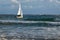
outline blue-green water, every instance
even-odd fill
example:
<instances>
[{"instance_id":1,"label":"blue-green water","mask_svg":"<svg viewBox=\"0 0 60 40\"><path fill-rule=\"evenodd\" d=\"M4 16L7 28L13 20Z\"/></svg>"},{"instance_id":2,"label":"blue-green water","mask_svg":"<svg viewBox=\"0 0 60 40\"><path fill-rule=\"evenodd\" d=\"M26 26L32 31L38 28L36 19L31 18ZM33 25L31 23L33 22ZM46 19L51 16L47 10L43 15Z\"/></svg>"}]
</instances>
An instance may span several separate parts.
<instances>
[{"instance_id":1,"label":"blue-green water","mask_svg":"<svg viewBox=\"0 0 60 40\"><path fill-rule=\"evenodd\" d=\"M3 20L7 20L8 21L8 20L11 20L11 21L14 20L14 21L50 21L51 23L53 21L55 22L56 21L57 22L56 18L60 18L59 16L56 16L56 15L24 15L24 18L23 19L18 19L18 18L16 18L16 15L0 15L0 20L2 20L3 23L0 22L0 36L4 35L3 36L23 36L23 37L27 37L27 38L30 37L30 38L40 38L40 37L45 37L46 38L48 37L48 38L55 38L60 36L60 25L52 25L52 24L47 24L47 23L24 23L24 22L23 23L12 23L10 24L10 23L4 23L4 21ZM43 20L44 18L53 18L53 20L51 19L50 20L47 20L47 19ZM42 20L40 20L41 18ZM43 19L42 19L43 18ZM58 21L59 21L59 20Z\"/></svg>"}]
</instances>

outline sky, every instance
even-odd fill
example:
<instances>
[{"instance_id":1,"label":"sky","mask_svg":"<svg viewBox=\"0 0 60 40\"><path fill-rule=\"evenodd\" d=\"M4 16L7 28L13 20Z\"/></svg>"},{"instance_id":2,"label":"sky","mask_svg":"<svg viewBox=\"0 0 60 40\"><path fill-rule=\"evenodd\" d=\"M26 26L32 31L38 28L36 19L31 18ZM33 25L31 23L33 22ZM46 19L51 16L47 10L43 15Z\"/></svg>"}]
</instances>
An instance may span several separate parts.
<instances>
[{"instance_id":1,"label":"sky","mask_svg":"<svg viewBox=\"0 0 60 40\"><path fill-rule=\"evenodd\" d=\"M40 15L45 14L50 14L55 15L56 14L57 15L58 14L59 16L60 12L60 0L0 0L0 14L17 14L19 5L20 2L21 6L21 7L23 14L36 14Z\"/></svg>"}]
</instances>

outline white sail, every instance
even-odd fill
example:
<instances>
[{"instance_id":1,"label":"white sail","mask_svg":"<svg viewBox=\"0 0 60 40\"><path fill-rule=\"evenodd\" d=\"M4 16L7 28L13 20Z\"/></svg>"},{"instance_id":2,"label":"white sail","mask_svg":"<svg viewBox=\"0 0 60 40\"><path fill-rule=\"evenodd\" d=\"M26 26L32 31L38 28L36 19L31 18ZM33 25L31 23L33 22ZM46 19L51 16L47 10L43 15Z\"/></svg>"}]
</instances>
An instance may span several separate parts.
<instances>
[{"instance_id":1,"label":"white sail","mask_svg":"<svg viewBox=\"0 0 60 40\"><path fill-rule=\"evenodd\" d=\"M19 3L19 9L17 14L17 18L23 18L23 14L21 9L21 5Z\"/></svg>"}]
</instances>

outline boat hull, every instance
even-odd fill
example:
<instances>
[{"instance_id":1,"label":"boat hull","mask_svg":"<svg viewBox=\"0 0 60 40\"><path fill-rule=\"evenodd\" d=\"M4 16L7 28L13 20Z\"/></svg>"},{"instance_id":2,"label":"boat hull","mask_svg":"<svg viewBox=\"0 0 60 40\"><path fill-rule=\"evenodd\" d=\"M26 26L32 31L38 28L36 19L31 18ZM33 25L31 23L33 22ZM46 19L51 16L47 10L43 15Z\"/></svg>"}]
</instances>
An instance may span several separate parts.
<instances>
[{"instance_id":1,"label":"boat hull","mask_svg":"<svg viewBox=\"0 0 60 40\"><path fill-rule=\"evenodd\" d=\"M17 18L23 18L23 16L19 15L17 15Z\"/></svg>"}]
</instances>

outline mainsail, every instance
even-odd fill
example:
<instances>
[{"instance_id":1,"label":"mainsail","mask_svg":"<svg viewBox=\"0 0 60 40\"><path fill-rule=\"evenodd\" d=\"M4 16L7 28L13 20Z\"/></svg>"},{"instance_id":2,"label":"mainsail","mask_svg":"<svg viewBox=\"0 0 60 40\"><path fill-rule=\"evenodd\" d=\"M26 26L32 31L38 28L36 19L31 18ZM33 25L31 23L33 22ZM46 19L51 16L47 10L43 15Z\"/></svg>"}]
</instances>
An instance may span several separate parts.
<instances>
[{"instance_id":1,"label":"mainsail","mask_svg":"<svg viewBox=\"0 0 60 40\"><path fill-rule=\"evenodd\" d=\"M19 3L19 9L17 14L17 18L23 18L23 14L21 9L21 5Z\"/></svg>"}]
</instances>

